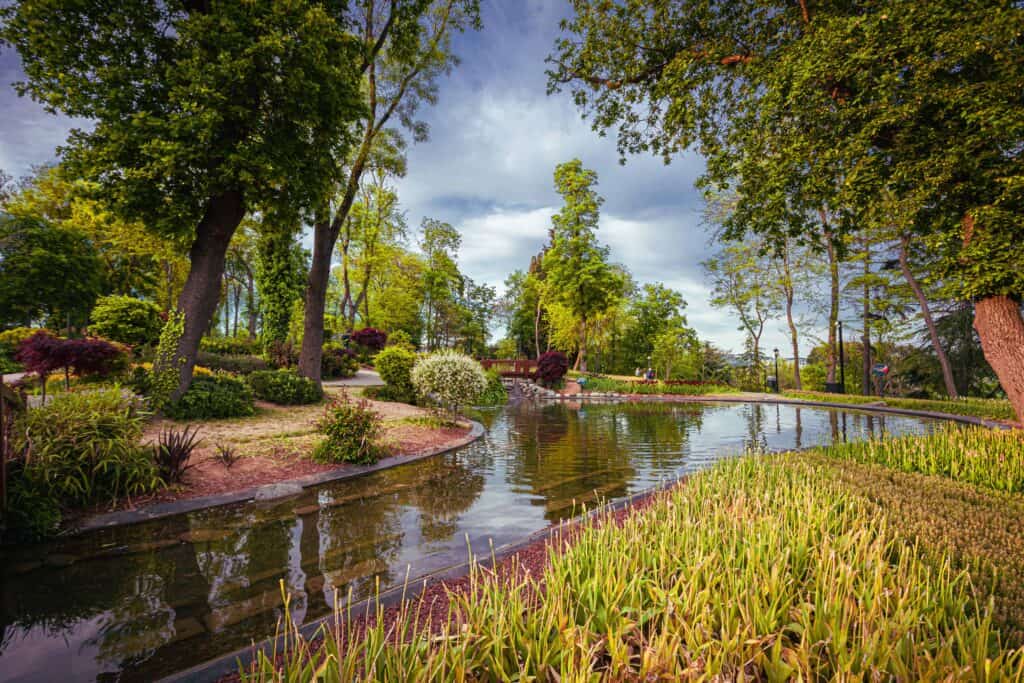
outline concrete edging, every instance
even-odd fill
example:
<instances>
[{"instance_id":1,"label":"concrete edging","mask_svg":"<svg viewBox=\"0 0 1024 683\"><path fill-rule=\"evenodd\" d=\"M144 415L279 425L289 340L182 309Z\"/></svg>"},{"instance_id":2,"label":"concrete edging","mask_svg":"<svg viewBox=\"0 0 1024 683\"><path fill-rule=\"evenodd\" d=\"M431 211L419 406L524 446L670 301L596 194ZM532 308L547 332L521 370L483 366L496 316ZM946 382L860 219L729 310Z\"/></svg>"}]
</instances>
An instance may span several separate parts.
<instances>
[{"instance_id":1,"label":"concrete edging","mask_svg":"<svg viewBox=\"0 0 1024 683\"><path fill-rule=\"evenodd\" d=\"M485 432L483 425L471 419L471 429L467 435L450 444L404 455L388 456L371 465L346 467L237 491L151 505L132 510L124 510L88 516L76 522L59 535L65 537L106 528L134 524L180 514L252 500L264 486L288 484L306 488L322 484L365 476L372 473L443 454L463 447L479 439Z\"/></svg>"}]
</instances>

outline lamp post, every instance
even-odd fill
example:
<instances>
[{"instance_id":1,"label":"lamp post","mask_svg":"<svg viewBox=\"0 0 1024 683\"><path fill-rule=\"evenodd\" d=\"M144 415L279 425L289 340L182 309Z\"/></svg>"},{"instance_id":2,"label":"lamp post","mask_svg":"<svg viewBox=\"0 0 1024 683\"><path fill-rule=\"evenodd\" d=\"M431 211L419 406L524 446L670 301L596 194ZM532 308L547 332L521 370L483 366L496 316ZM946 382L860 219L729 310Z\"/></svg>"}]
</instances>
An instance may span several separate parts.
<instances>
[{"instance_id":1,"label":"lamp post","mask_svg":"<svg viewBox=\"0 0 1024 683\"><path fill-rule=\"evenodd\" d=\"M781 385L779 373L779 351L778 347L773 349L774 357L775 373L776 393L780 393Z\"/></svg>"}]
</instances>

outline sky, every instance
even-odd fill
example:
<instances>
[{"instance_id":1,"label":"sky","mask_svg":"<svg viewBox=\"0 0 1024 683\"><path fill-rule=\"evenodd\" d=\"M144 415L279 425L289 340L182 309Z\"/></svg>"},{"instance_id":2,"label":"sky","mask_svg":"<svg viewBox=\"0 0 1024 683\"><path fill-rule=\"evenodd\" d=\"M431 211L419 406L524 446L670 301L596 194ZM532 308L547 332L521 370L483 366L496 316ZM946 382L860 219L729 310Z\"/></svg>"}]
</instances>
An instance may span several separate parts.
<instances>
[{"instance_id":1,"label":"sky","mask_svg":"<svg viewBox=\"0 0 1024 683\"><path fill-rule=\"evenodd\" d=\"M470 278L502 289L503 280L515 269L525 269L546 240L551 216L561 203L552 185L555 165L576 157L599 174L598 191L604 198L598 237L610 247L612 260L626 266L639 284L660 281L684 294L688 321L702 337L729 351L742 352L743 340L735 314L709 306L709 292L700 263L715 251L701 223L702 197L693 184L705 167L699 155L690 151L666 165L655 156L631 156L621 166L613 135L602 137L581 116L568 93L546 95L545 58L552 50L560 18L570 10L565 0L482 0L483 30L456 36L455 49L462 62L440 84L439 103L420 114L430 127L430 139L409 149L407 176L397 181L398 195L412 227L428 216L453 224L463 236L459 265ZM50 115L28 98L18 98L10 84L21 78L20 60L13 50L3 49L0 60L0 169L18 178L36 164L51 162L70 129L85 122ZM761 347L790 349L782 320L768 322Z\"/></svg>"}]
</instances>

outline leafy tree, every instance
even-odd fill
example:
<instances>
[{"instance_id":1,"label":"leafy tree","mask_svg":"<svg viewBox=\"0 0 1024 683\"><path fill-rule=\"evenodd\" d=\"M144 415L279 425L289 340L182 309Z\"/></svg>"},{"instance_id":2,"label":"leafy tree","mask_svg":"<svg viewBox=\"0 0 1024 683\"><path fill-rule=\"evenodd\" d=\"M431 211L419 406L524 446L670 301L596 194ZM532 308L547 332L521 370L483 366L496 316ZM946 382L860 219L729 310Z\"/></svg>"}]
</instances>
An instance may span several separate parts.
<instances>
[{"instance_id":1,"label":"leafy tree","mask_svg":"<svg viewBox=\"0 0 1024 683\"><path fill-rule=\"evenodd\" d=\"M256 257L255 280L260 294L260 310L262 318L261 341L267 358L281 359L282 350L289 336L295 303L301 299L304 275L306 271L307 254L296 240L298 226L291 223L265 219L256 242Z\"/></svg>"},{"instance_id":2,"label":"leafy tree","mask_svg":"<svg viewBox=\"0 0 1024 683\"><path fill-rule=\"evenodd\" d=\"M423 235L420 245L426 260L426 268L423 274L423 319L428 350L435 350L447 344L452 333L456 293L463 283L456 261L456 255L461 243L461 235L450 224L425 217L422 226Z\"/></svg>"},{"instance_id":3,"label":"leafy tree","mask_svg":"<svg viewBox=\"0 0 1024 683\"><path fill-rule=\"evenodd\" d=\"M366 66L365 100L366 110L358 130L360 141L348 160L345 177L336 179L328 198L316 206L312 261L306 288L303 345L299 360L299 373L319 383L326 299L332 258L339 235L356 199L363 175L383 135L394 141L401 137L391 125L397 123L410 132L415 141L425 141L428 131L426 124L414 117L423 104L435 104L437 97L437 81L458 63L451 46L451 34L479 26L479 0L418 0L414 2L389 2L387 12L383 11L384 0L365 0L357 5L359 39L368 51L364 58Z\"/></svg>"},{"instance_id":4,"label":"leafy tree","mask_svg":"<svg viewBox=\"0 0 1024 683\"><path fill-rule=\"evenodd\" d=\"M608 262L608 248L598 243L595 232L598 226L599 208L603 200L592 187L597 183L597 174L576 159L559 165L554 172L555 186L566 204L551 218L553 223L551 245L544 257L544 266L551 294L579 323L579 351L577 366L582 371L587 371L587 351L589 326L594 317L608 310L615 298L624 289L624 282L620 275Z\"/></svg>"},{"instance_id":5,"label":"leafy tree","mask_svg":"<svg viewBox=\"0 0 1024 683\"><path fill-rule=\"evenodd\" d=\"M777 221L758 227L777 239L782 233L812 241L894 216L913 239L926 241L943 262L942 272L959 297L975 301L975 322L985 353L1022 420L1024 416L1024 261L1015 241L1019 236L1024 193L1020 163L1024 148L1024 108L1020 108L1019 85L1024 79L1024 11L1006 1L909 3L891 0L869 4L740 0L727 6L698 0L655 0L625 4L575 0L575 16L563 25L568 34L556 43L550 87L572 84L574 98L601 131L616 127L621 151L652 151L667 157L695 144L707 155L709 181L737 186L745 204L788 202L796 221ZM816 210L834 212L831 224L811 219Z\"/></svg>"},{"instance_id":6,"label":"leafy tree","mask_svg":"<svg viewBox=\"0 0 1024 683\"><path fill-rule=\"evenodd\" d=\"M661 283L646 283L629 304L632 321L627 330L623 342L623 359L625 367L645 365L654 348L656 338L667 329L685 327L685 318L682 313L686 303L681 294Z\"/></svg>"},{"instance_id":7,"label":"leafy tree","mask_svg":"<svg viewBox=\"0 0 1024 683\"><path fill-rule=\"evenodd\" d=\"M92 243L78 231L57 227L45 220L0 214L0 307L0 327L28 326L34 321L46 318L56 325L81 325L85 323L96 299L102 291L101 264Z\"/></svg>"},{"instance_id":8,"label":"leafy tree","mask_svg":"<svg viewBox=\"0 0 1024 683\"><path fill-rule=\"evenodd\" d=\"M658 333L653 342L652 349L653 361L656 366L663 369L665 381L671 379L673 369L679 369L685 359L694 353L699 343L694 331L682 324L680 320L676 319Z\"/></svg>"},{"instance_id":9,"label":"leafy tree","mask_svg":"<svg viewBox=\"0 0 1024 683\"><path fill-rule=\"evenodd\" d=\"M133 2L112 11L108 3L95 0L21 0L0 9L0 40L18 49L27 79L16 86L52 111L93 121L91 130L73 130L64 151L68 171L95 184L95 195L125 220L140 221L151 231L189 243L190 272L177 302L186 319L174 362L181 358L175 400L188 389L200 339L208 329L218 301L226 250L244 214L264 203L288 214L319 206L338 175L349 146L351 123L361 112L358 83L362 65L380 48L365 44L353 35L354 20L342 3L327 4L305 0L283 3L239 3L180 0L158 3Z\"/></svg>"}]
</instances>

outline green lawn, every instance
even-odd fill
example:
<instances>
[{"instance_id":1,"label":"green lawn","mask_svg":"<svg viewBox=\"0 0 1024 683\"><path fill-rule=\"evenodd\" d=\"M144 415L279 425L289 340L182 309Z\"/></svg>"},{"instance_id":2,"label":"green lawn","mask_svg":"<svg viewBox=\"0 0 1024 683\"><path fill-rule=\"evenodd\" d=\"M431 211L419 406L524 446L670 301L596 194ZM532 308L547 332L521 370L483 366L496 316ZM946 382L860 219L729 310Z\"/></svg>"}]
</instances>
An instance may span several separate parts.
<instances>
[{"instance_id":1,"label":"green lawn","mask_svg":"<svg viewBox=\"0 0 1024 683\"><path fill-rule=\"evenodd\" d=\"M953 400L938 400L869 396L806 391L784 390L781 395L792 398L848 404L865 404L882 402L889 407L930 411L1000 420L1015 421L1016 417L1010 402L1003 399L964 398Z\"/></svg>"},{"instance_id":2,"label":"green lawn","mask_svg":"<svg viewBox=\"0 0 1024 683\"><path fill-rule=\"evenodd\" d=\"M865 447L853 445L775 456L749 456L727 461L694 476L618 526L609 519L586 527L566 552L553 555L542 576L502 580L482 571L473 572L471 592L457 595L441 633L427 638L409 626L397 644L378 626L342 649L332 637L314 654L304 640L293 641L283 660L288 677L319 669L327 680L349 680L364 671L366 680L552 680L556 671L561 680L644 680L690 678L776 680L854 677L908 680L1003 680L1024 678L1024 611L1024 499L1017 484L1024 461L1024 442L1019 433L997 433L969 427L919 439L918 448L908 439ZM270 680L276 675L269 659L249 680ZM543 584L544 600L530 601ZM965 466L979 452L982 462Z\"/></svg>"}]
</instances>

